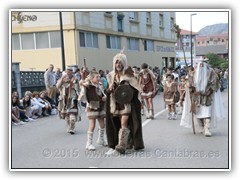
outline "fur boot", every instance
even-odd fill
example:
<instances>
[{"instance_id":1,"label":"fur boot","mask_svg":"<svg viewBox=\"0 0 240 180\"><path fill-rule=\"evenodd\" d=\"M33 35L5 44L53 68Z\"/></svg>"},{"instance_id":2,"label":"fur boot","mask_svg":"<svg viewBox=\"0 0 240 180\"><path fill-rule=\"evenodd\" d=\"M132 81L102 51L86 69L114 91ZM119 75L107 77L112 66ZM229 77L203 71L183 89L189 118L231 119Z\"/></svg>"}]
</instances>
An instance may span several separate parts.
<instances>
[{"instance_id":1,"label":"fur boot","mask_svg":"<svg viewBox=\"0 0 240 180\"><path fill-rule=\"evenodd\" d=\"M89 150L95 150L95 148L92 144L93 140L93 132L88 131L87 134L87 140L86 149Z\"/></svg>"},{"instance_id":2,"label":"fur boot","mask_svg":"<svg viewBox=\"0 0 240 180\"><path fill-rule=\"evenodd\" d=\"M154 119L154 114L153 109L150 109L149 111L149 115L150 119Z\"/></svg>"},{"instance_id":3,"label":"fur boot","mask_svg":"<svg viewBox=\"0 0 240 180\"><path fill-rule=\"evenodd\" d=\"M180 112L179 110L178 115L182 115L183 111L183 107L181 105L180 107Z\"/></svg>"},{"instance_id":4,"label":"fur boot","mask_svg":"<svg viewBox=\"0 0 240 180\"><path fill-rule=\"evenodd\" d=\"M75 130L75 122L76 118L75 115L71 114L70 113L68 120L67 124L68 122L68 131L70 134L74 134L75 133L74 128Z\"/></svg>"},{"instance_id":5,"label":"fur boot","mask_svg":"<svg viewBox=\"0 0 240 180\"><path fill-rule=\"evenodd\" d=\"M115 148L120 154L124 154L127 146L128 139L129 133L130 135L130 130L127 128L121 128L119 131L118 137L119 139L118 144Z\"/></svg>"},{"instance_id":6,"label":"fur boot","mask_svg":"<svg viewBox=\"0 0 240 180\"><path fill-rule=\"evenodd\" d=\"M211 137L211 132L209 131L210 125L210 119L206 118L204 120L204 135L207 137Z\"/></svg>"},{"instance_id":7,"label":"fur boot","mask_svg":"<svg viewBox=\"0 0 240 180\"><path fill-rule=\"evenodd\" d=\"M148 108L146 111L146 119L150 119L150 110Z\"/></svg>"},{"instance_id":8,"label":"fur boot","mask_svg":"<svg viewBox=\"0 0 240 180\"><path fill-rule=\"evenodd\" d=\"M170 111L168 114L168 120L172 120L172 115Z\"/></svg>"},{"instance_id":9,"label":"fur boot","mask_svg":"<svg viewBox=\"0 0 240 180\"><path fill-rule=\"evenodd\" d=\"M199 127L201 133L204 133L204 119L197 119L197 120Z\"/></svg>"},{"instance_id":10,"label":"fur boot","mask_svg":"<svg viewBox=\"0 0 240 180\"><path fill-rule=\"evenodd\" d=\"M171 115L172 115L172 119L175 120L177 119L177 115L176 112L172 112Z\"/></svg>"},{"instance_id":11,"label":"fur boot","mask_svg":"<svg viewBox=\"0 0 240 180\"><path fill-rule=\"evenodd\" d=\"M105 128L101 129L100 127L98 130L98 136L97 143L98 145L107 146L107 142L105 140L104 136Z\"/></svg>"}]
</instances>

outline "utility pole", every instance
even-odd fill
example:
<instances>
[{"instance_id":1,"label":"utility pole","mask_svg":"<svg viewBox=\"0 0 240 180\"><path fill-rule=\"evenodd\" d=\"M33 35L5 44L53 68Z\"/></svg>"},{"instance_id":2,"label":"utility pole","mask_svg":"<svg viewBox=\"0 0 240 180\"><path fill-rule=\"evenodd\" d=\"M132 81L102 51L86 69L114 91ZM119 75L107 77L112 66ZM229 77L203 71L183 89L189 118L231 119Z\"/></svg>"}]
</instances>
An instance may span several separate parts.
<instances>
[{"instance_id":1,"label":"utility pole","mask_svg":"<svg viewBox=\"0 0 240 180\"><path fill-rule=\"evenodd\" d=\"M64 41L63 29L62 20L62 12L59 12L60 25L60 29L61 41L61 46L62 60L62 71L66 70L65 69L65 56Z\"/></svg>"}]
</instances>

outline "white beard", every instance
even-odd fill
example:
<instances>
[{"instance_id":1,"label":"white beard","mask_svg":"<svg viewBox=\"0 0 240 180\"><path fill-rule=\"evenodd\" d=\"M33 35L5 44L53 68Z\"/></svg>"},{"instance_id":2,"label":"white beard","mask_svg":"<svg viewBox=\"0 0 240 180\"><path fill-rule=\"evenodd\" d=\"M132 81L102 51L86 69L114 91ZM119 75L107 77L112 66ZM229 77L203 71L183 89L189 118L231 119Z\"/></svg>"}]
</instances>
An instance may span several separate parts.
<instances>
[{"instance_id":1,"label":"white beard","mask_svg":"<svg viewBox=\"0 0 240 180\"><path fill-rule=\"evenodd\" d=\"M195 72L194 77L194 86L196 87L196 91L199 92L205 92L207 86L208 78L208 72L207 65L208 64L202 62L200 63L199 63ZM203 67L201 67L202 63L203 63Z\"/></svg>"}]
</instances>

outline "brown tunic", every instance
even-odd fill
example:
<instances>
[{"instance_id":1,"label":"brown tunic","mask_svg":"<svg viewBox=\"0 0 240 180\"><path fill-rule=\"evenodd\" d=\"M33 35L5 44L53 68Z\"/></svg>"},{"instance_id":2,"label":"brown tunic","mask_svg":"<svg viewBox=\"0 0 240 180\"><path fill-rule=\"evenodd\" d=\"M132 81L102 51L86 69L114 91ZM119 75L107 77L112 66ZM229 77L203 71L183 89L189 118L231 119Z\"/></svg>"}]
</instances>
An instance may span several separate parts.
<instances>
[{"instance_id":1,"label":"brown tunic","mask_svg":"<svg viewBox=\"0 0 240 180\"><path fill-rule=\"evenodd\" d=\"M86 87L86 95L88 104L87 105L87 117L90 119L94 119L105 118L106 113L105 112L105 102L102 101L102 98L106 95L103 92L103 91L100 86L101 85L97 86L91 84L87 86Z\"/></svg>"},{"instance_id":2,"label":"brown tunic","mask_svg":"<svg viewBox=\"0 0 240 180\"><path fill-rule=\"evenodd\" d=\"M167 105L171 105L175 104L173 100L174 96L174 94L177 90L177 84L175 82L171 82L170 85L167 81L164 87L164 100Z\"/></svg>"},{"instance_id":3,"label":"brown tunic","mask_svg":"<svg viewBox=\"0 0 240 180\"><path fill-rule=\"evenodd\" d=\"M140 79L140 83L139 81L142 91L142 95L141 93L142 98L148 98L153 96L154 90L154 83L153 79L154 79L156 78L151 76L153 76L153 74L151 75L148 71L147 73L141 72L139 75Z\"/></svg>"}]
</instances>

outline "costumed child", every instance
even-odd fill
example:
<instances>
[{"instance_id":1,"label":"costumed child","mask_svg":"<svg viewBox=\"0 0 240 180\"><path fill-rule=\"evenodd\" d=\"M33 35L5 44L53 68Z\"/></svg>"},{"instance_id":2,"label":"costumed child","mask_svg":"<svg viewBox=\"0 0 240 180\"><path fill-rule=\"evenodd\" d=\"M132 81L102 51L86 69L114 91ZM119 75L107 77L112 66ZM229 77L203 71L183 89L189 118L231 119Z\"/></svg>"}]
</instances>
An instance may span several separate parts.
<instances>
[{"instance_id":1,"label":"costumed child","mask_svg":"<svg viewBox=\"0 0 240 180\"><path fill-rule=\"evenodd\" d=\"M108 145L107 144L104 137L105 127L104 117L106 116L105 107L106 96L102 87L100 84L101 79L99 73L95 71L92 71L86 79L80 81L81 91L81 92L78 99L79 100L81 101L83 97L86 97L87 101L86 111L88 119L89 119L89 126L87 134L87 138L86 149L89 150L93 150L97 149L93 146L93 137L96 121L97 118L99 124L98 135L97 144L104 146Z\"/></svg>"},{"instance_id":2,"label":"costumed child","mask_svg":"<svg viewBox=\"0 0 240 180\"><path fill-rule=\"evenodd\" d=\"M164 93L163 97L164 95L164 100L166 104L167 106L168 104L168 111L169 111L168 115L168 119L171 120L173 119L174 121L176 118L176 110L175 103L177 102L174 102L174 92L175 94L178 90L177 84L174 81L174 76L170 74L167 74L166 77L167 80L164 87L164 92L162 93Z\"/></svg>"}]
</instances>

